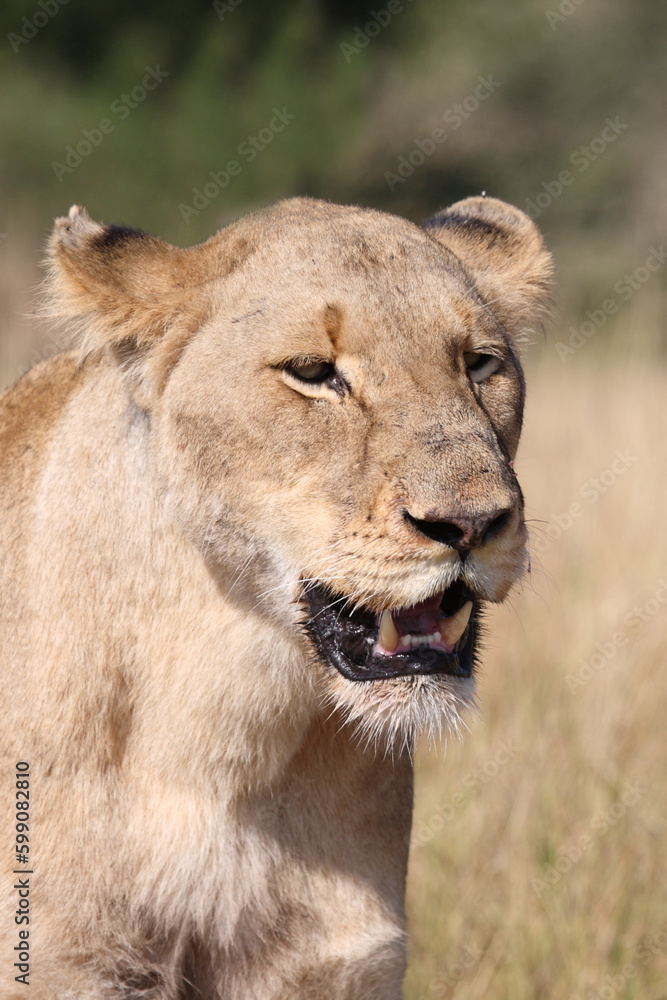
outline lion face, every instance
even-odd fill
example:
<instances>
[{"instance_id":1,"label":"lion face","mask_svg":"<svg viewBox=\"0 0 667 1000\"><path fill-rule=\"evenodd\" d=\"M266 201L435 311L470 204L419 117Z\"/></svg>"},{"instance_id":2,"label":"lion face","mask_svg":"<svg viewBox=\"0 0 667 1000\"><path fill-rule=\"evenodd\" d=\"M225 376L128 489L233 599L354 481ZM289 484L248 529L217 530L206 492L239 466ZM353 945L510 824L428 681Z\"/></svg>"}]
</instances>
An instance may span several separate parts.
<instances>
[{"instance_id":1,"label":"lion face","mask_svg":"<svg viewBox=\"0 0 667 1000\"><path fill-rule=\"evenodd\" d=\"M520 212L492 199L470 199L429 221L425 230L382 213L296 199L240 221L194 250L180 251L143 234L96 225L75 210L53 238L62 300L85 320L89 346L106 349L125 370L133 401L151 416L155 489L170 517L210 565L227 600L252 601L273 625L290 636L306 670L317 672L322 693L369 734L413 736L418 728L457 724L460 710L470 701L482 603L504 599L526 562L522 495L512 466L521 428L524 388L516 346L525 327L539 318L549 278L549 259L534 225Z\"/></svg>"}]
</instances>

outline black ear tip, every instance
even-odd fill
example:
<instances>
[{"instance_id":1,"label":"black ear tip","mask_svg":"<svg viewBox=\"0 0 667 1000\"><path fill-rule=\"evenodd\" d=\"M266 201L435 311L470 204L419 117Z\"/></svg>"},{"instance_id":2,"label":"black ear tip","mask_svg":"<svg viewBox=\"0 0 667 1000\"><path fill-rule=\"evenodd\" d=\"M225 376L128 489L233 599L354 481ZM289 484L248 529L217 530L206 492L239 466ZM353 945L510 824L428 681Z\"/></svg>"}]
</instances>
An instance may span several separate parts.
<instances>
[{"instance_id":1,"label":"black ear tip","mask_svg":"<svg viewBox=\"0 0 667 1000\"><path fill-rule=\"evenodd\" d=\"M440 228L445 224L446 210L441 210L441 211L423 221L422 224L422 228L426 230Z\"/></svg>"},{"instance_id":2,"label":"black ear tip","mask_svg":"<svg viewBox=\"0 0 667 1000\"><path fill-rule=\"evenodd\" d=\"M138 240L149 240L152 238L148 234L141 230L134 229L123 225L111 224L103 227L101 232L94 238L94 245L96 249L111 249Z\"/></svg>"},{"instance_id":3,"label":"black ear tip","mask_svg":"<svg viewBox=\"0 0 667 1000\"><path fill-rule=\"evenodd\" d=\"M504 231L503 227L486 218L469 213L465 213L452 209L441 212L422 223L425 230L434 229L456 229L470 235L481 236L504 236Z\"/></svg>"}]
</instances>

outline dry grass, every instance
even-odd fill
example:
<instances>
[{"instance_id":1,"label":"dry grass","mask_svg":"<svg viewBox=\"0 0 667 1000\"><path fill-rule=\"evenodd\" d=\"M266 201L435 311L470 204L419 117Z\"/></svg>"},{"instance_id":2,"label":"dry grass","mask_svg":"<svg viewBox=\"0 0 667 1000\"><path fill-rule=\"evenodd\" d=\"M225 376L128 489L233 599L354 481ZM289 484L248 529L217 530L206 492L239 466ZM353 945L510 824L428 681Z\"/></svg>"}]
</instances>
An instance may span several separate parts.
<instances>
[{"instance_id":1,"label":"dry grass","mask_svg":"<svg viewBox=\"0 0 667 1000\"><path fill-rule=\"evenodd\" d=\"M405 1000L435 1000L451 996L467 1000L667 998L667 805L665 787L665 721L667 717L667 540L660 503L667 481L664 404L667 374L661 367L617 365L601 369L576 356L563 366L552 354L549 366L531 373L526 432L516 466L527 497L535 554L529 587L490 615L488 646L480 686L481 719L471 721L472 734L439 754L423 752L419 760L408 903L412 946ZM580 503L568 527L564 516L572 503ZM609 473L617 452L629 454Z\"/></svg>"}]
</instances>

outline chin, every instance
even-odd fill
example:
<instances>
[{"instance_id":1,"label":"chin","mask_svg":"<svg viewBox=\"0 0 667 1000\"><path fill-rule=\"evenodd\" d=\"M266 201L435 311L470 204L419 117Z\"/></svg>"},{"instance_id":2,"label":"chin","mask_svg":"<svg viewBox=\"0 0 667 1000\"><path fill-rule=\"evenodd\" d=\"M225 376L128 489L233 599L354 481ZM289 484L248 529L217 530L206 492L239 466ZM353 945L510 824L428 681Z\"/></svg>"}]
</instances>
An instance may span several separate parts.
<instances>
[{"instance_id":1,"label":"chin","mask_svg":"<svg viewBox=\"0 0 667 1000\"><path fill-rule=\"evenodd\" d=\"M341 676L327 672L327 700L346 723L353 727L355 736L363 745L390 752L411 751L418 737L422 736L432 743L450 735L457 735L466 727L465 716L475 708L475 682L473 677L463 679L432 675L414 675L391 679L362 682L349 681Z\"/></svg>"}]
</instances>

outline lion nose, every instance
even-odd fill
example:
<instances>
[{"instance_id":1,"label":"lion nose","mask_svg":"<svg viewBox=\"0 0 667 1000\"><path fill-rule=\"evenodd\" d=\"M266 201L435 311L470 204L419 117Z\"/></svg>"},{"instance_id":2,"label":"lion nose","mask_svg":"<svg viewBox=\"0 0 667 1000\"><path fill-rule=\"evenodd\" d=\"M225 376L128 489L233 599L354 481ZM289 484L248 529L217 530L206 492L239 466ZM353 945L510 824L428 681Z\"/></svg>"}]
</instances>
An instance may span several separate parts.
<instances>
[{"instance_id":1,"label":"lion nose","mask_svg":"<svg viewBox=\"0 0 667 1000\"><path fill-rule=\"evenodd\" d=\"M422 519L413 517L408 511L403 512L406 520L421 533L431 539L456 549L463 559L472 550L481 546L491 538L501 533L507 525L511 516L511 509L505 508L475 516L459 515L449 515L446 520L428 516Z\"/></svg>"}]
</instances>

